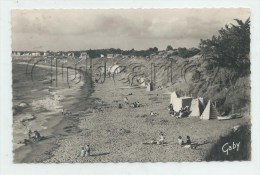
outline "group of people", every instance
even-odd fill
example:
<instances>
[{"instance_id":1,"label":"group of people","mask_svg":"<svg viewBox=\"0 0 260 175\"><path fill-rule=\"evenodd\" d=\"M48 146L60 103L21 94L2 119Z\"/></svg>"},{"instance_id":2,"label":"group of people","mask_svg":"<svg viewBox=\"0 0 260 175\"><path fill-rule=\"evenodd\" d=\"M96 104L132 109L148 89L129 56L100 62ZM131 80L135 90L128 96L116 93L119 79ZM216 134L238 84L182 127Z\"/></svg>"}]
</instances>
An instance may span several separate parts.
<instances>
[{"instance_id":1,"label":"group of people","mask_svg":"<svg viewBox=\"0 0 260 175\"><path fill-rule=\"evenodd\" d=\"M141 107L142 105L137 101L138 102L134 102L130 104L128 99L126 96L124 99L124 104L127 106L129 106L133 108ZM122 106L120 103L119 108L122 108Z\"/></svg>"},{"instance_id":2,"label":"group of people","mask_svg":"<svg viewBox=\"0 0 260 175\"><path fill-rule=\"evenodd\" d=\"M160 133L159 138L159 140L157 141L154 139L152 139L151 141L144 143L147 144L156 144L161 145L166 144L164 135L162 134L164 133Z\"/></svg>"},{"instance_id":3,"label":"group of people","mask_svg":"<svg viewBox=\"0 0 260 175\"><path fill-rule=\"evenodd\" d=\"M36 130L32 132L30 128L28 131L28 139L24 139L24 140L17 143L22 144L28 145L29 143L36 142L42 140L42 137L38 131Z\"/></svg>"},{"instance_id":4,"label":"group of people","mask_svg":"<svg viewBox=\"0 0 260 175\"><path fill-rule=\"evenodd\" d=\"M182 146L185 145L190 145L191 143L190 135L189 137L188 135L186 138L186 142L185 143L180 135L178 138L178 144Z\"/></svg>"},{"instance_id":5,"label":"group of people","mask_svg":"<svg viewBox=\"0 0 260 175\"><path fill-rule=\"evenodd\" d=\"M186 136L186 141L185 143L180 135L178 138L178 143L180 146L184 146L185 148L189 148L196 149L196 144L192 143L191 140L190 136Z\"/></svg>"},{"instance_id":6,"label":"group of people","mask_svg":"<svg viewBox=\"0 0 260 175\"><path fill-rule=\"evenodd\" d=\"M160 114L157 113L152 111L150 111L150 115L152 116L156 116Z\"/></svg>"},{"instance_id":7,"label":"group of people","mask_svg":"<svg viewBox=\"0 0 260 175\"><path fill-rule=\"evenodd\" d=\"M86 145L86 146L81 148L80 157L90 156L90 145Z\"/></svg>"},{"instance_id":8,"label":"group of people","mask_svg":"<svg viewBox=\"0 0 260 175\"><path fill-rule=\"evenodd\" d=\"M32 133L31 129L29 129L28 134L29 140L38 141L40 141L42 137L41 137L40 133L36 130L33 132Z\"/></svg>"},{"instance_id":9,"label":"group of people","mask_svg":"<svg viewBox=\"0 0 260 175\"><path fill-rule=\"evenodd\" d=\"M173 109L173 105L171 103L168 108L169 112L172 117L181 118L189 115L190 111L189 106L183 107L185 108L181 107L182 108L178 111L176 111Z\"/></svg>"},{"instance_id":10,"label":"group of people","mask_svg":"<svg viewBox=\"0 0 260 175\"><path fill-rule=\"evenodd\" d=\"M134 108L141 107L141 104L138 102L134 102L132 103L131 103L130 107Z\"/></svg>"}]
</instances>

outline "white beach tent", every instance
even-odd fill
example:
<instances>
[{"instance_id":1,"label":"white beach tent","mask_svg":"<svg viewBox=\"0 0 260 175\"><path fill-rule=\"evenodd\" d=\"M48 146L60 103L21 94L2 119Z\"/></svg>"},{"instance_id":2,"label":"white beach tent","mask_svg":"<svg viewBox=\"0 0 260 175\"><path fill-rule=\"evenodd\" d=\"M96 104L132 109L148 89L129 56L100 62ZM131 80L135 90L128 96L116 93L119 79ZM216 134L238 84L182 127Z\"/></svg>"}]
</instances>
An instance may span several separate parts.
<instances>
[{"instance_id":1,"label":"white beach tent","mask_svg":"<svg viewBox=\"0 0 260 175\"><path fill-rule=\"evenodd\" d=\"M193 99L191 103L190 110L191 112L189 116L192 117L200 117L203 111L204 107L204 106L198 97L197 99Z\"/></svg>"},{"instance_id":2,"label":"white beach tent","mask_svg":"<svg viewBox=\"0 0 260 175\"><path fill-rule=\"evenodd\" d=\"M171 99L174 98L178 98L178 96L176 92L177 91L175 91L171 93Z\"/></svg>"},{"instance_id":3,"label":"white beach tent","mask_svg":"<svg viewBox=\"0 0 260 175\"><path fill-rule=\"evenodd\" d=\"M176 95L172 94L171 95L171 99L170 103L173 105L173 109L176 111L179 111L183 106L183 108L187 106L190 107L192 99L192 97L182 97L178 98L174 97Z\"/></svg>"},{"instance_id":4,"label":"white beach tent","mask_svg":"<svg viewBox=\"0 0 260 175\"><path fill-rule=\"evenodd\" d=\"M198 99L203 106L204 109L205 107L205 103L203 97L198 97Z\"/></svg>"},{"instance_id":5,"label":"white beach tent","mask_svg":"<svg viewBox=\"0 0 260 175\"><path fill-rule=\"evenodd\" d=\"M140 78L140 84L141 82L140 86L145 87L146 85L145 78Z\"/></svg>"},{"instance_id":6,"label":"white beach tent","mask_svg":"<svg viewBox=\"0 0 260 175\"><path fill-rule=\"evenodd\" d=\"M200 119L206 120L215 119L219 116L219 114L216 108L211 102L210 99L209 101L201 116L200 115Z\"/></svg>"},{"instance_id":7,"label":"white beach tent","mask_svg":"<svg viewBox=\"0 0 260 175\"><path fill-rule=\"evenodd\" d=\"M152 91L153 90L152 83L148 83L146 90L147 91Z\"/></svg>"}]
</instances>

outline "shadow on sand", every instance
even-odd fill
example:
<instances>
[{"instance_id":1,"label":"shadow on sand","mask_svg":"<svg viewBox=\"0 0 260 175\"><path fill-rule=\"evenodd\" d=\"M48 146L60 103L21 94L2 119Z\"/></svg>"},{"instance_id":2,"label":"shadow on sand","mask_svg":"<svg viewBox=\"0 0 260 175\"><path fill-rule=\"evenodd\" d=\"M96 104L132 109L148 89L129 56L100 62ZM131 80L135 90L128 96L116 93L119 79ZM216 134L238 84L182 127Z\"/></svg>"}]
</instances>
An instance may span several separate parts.
<instances>
[{"instance_id":1,"label":"shadow on sand","mask_svg":"<svg viewBox=\"0 0 260 175\"><path fill-rule=\"evenodd\" d=\"M101 156L111 154L108 152L104 153L100 153L92 154L89 156Z\"/></svg>"}]
</instances>

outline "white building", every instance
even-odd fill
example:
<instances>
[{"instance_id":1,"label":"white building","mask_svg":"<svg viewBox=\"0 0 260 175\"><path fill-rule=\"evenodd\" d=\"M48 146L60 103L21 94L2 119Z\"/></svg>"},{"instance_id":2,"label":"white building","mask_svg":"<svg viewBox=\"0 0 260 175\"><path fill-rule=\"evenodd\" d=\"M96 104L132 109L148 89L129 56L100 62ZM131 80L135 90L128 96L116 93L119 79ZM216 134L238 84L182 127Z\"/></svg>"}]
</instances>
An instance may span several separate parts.
<instances>
[{"instance_id":1,"label":"white building","mask_svg":"<svg viewBox=\"0 0 260 175\"><path fill-rule=\"evenodd\" d=\"M40 56L40 52L33 52L32 51L31 56Z\"/></svg>"},{"instance_id":2,"label":"white building","mask_svg":"<svg viewBox=\"0 0 260 175\"><path fill-rule=\"evenodd\" d=\"M107 58L114 58L114 54L107 54Z\"/></svg>"}]
</instances>

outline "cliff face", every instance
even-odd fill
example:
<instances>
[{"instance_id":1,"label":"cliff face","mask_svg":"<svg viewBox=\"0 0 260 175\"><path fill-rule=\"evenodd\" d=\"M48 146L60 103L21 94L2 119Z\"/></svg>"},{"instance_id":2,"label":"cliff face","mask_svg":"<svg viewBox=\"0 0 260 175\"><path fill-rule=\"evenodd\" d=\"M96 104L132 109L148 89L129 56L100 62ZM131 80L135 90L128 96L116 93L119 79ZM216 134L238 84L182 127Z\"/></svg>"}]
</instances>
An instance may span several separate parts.
<instances>
[{"instance_id":1,"label":"cliff face","mask_svg":"<svg viewBox=\"0 0 260 175\"><path fill-rule=\"evenodd\" d=\"M120 75L121 79L128 80L134 84L137 77L143 77L148 81L152 80L157 88L161 86L166 91L177 91L178 94L191 96L195 97L199 96L204 97L206 101L210 99L211 101L216 102L217 108L222 112L230 112L233 104L236 112L247 111L250 105L250 94L251 90L250 83L250 75L240 75L236 72L228 68L220 67L210 64L199 55L188 58L183 58L175 56L169 56L167 51L162 52L162 53L155 55L151 58L133 58L119 59L121 58L107 60L107 64L118 64L126 67L124 73ZM102 60L95 60L95 62L99 62ZM152 66L154 62L155 68ZM173 69L171 73L170 67Z\"/></svg>"},{"instance_id":2,"label":"cliff face","mask_svg":"<svg viewBox=\"0 0 260 175\"><path fill-rule=\"evenodd\" d=\"M250 73L240 75L238 70L233 70L232 68L222 67L210 63L204 59L198 54L188 58L184 58L176 56L173 56L171 51L161 51L156 54L152 54L149 58L139 57L125 57L107 58L106 61L107 70L114 65L120 66L121 73L114 75L115 80L125 83L125 85L138 85L138 79L142 78L147 82L154 82L156 88L163 87L162 90L166 92L175 91L182 96L186 95L195 97L199 96L205 98L206 102L209 98L212 102L216 102L218 108L220 112L231 111L232 104L235 107L235 112L248 111L250 104L250 94L251 90ZM104 71L104 58L96 58L92 60L93 70L93 78L98 80ZM72 68L77 61L77 60L63 58L58 60L59 67L63 63L62 60L66 60L65 66L71 65ZM77 64L77 68L87 66L84 60ZM48 63L41 62L38 64L45 64L50 65L50 59ZM36 60L29 62L32 63L37 62L37 60L41 58L36 58ZM109 74L113 78L113 72ZM90 65L90 61L88 59L88 66ZM251 72L249 70L242 72ZM20 58L19 61L23 61Z\"/></svg>"}]
</instances>

